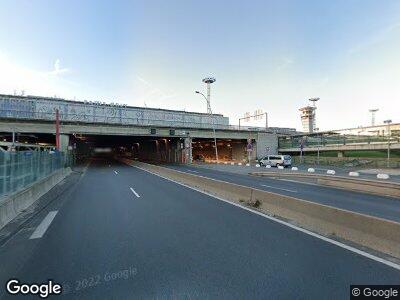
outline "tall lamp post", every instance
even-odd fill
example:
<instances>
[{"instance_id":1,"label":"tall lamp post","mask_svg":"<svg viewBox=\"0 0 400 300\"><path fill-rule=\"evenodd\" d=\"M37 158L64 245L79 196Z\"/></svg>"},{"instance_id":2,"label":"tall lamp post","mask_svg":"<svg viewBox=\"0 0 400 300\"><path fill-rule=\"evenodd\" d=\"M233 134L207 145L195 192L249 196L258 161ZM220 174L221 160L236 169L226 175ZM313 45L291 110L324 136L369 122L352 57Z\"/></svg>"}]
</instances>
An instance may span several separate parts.
<instances>
[{"instance_id":1,"label":"tall lamp post","mask_svg":"<svg viewBox=\"0 0 400 300\"><path fill-rule=\"evenodd\" d=\"M211 83L215 82L217 80L214 78L209 77L211 78L204 78L202 81L207 84L207 97L202 93L198 91L196 91L196 93L202 95L206 101L207 103L207 112L209 115L212 121L212 126L214 139L215 155L217 163L219 162L218 156L217 143L215 127L214 116L212 115L212 111L210 101L210 87Z\"/></svg>"},{"instance_id":2,"label":"tall lamp post","mask_svg":"<svg viewBox=\"0 0 400 300\"><path fill-rule=\"evenodd\" d=\"M391 139L390 125L392 122L392 120L388 119L390 120L385 120L384 123L387 124L388 139L387 156L387 167L390 167L390 137Z\"/></svg>"},{"instance_id":3,"label":"tall lamp post","mask_svg":"<svg viewBox=\"0 0 400 300\"><path fill-rule=\"evenodd\" d=\"M314 98L310 98L309 101L312 102L313 106L312 105L313 109L312 113L313 115L312 114L313 119L312 122L312 126L313 132L316 131L317 131L316 124L316 111L317 107L316 106L316 102L320 100L319 96Z\"/></svg>"}]
</instances>

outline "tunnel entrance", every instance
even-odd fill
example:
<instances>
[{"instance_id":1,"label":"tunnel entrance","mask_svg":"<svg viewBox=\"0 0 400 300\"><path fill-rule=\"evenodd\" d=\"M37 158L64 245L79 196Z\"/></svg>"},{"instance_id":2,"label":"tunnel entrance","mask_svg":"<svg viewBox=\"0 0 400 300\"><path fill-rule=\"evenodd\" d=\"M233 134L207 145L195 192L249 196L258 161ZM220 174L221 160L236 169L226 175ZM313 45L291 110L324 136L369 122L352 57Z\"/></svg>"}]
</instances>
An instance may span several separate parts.
<instances>
[{"instance_id":1,"label":"tunnel entrance","mask_svg":"<svg viewBox=\"0 0 400 300\"><path fill-rule=\"evenodd\" d=\"M246 149L247 141L246 139L217 139L218 161L225 161L242 162L247 159L247 153ZM201 161L212 162L216 160L214 139L194 138L192 142L192 155L194 161Z\"/></svg>"},{"instance_id":2,"label":"tunnel entrance","mask_svg":"<svg viewBox=\"0 0 400 300\"><path fill-rule=\"evenodd\" d=\"M172 163L189 163L192 161L204 161L211 162L216 160L215 153L214 139L210 138L191 138L189 135L184 137L166 136L143 136L77 134L61 134L62 146L61 151L71 151L77 161L82 161L91 156L121 156L137 160L153 162ZM247 159L247 153L246 149L247 139L223 139L219 138L217 141L218 155L219 161L227 161L242 162ZM55 150L55 134L29 133L17 133L14 137L15 142L19 144L37 146L37 149L45 151ZM9 144L12 140L12 134L8 133L2 133L1 138L3 144ZM26 150L19 146L16 150Z\"/></svg>"},{"instance_id":3,"label":"tunnel entrance","mask_svg":"<svg viewBox=\"0 0 400 300\"><path fill-rule=\"evenodd\" d=\"M75 135L78 144L81 144L81 149L87 148L93 156L106 155L125 157L136 160L145 161L170 163L179 162L184 162L182 153L184 152L181 145L183 143L183 139L178 137L168 137L142 136L126 136L104 135Z\"/></svg>"}]
</instances>

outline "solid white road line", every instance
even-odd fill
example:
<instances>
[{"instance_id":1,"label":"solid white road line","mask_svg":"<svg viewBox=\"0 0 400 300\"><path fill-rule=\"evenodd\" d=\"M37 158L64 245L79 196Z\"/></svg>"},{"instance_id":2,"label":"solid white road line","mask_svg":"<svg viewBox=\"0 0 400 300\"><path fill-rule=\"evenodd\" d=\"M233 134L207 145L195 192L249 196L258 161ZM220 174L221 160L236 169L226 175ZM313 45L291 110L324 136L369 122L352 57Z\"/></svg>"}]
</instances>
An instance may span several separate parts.
<instances>
[{"instance_id":1,"label":"solid white road line","mask_svg":"<svg viewBox=\"0 0 400 300\"><path fill-rule=\"evenodd\" d=\"M55 217L58 211L50 211L35 230L30 237L30 239L34 239L41 238L45 233L48 228Z\"/></svg>"},{"instance_id":2,"label":"solid white road line","mask_svg":"<svg viewBox=\"0 0 400 300\"><path fill-rule=\"evenodd\" d=\"M253 210L249 208L233 202L227 200L198 189L176 181L153 172L147 170L140 167L131 165L131 166L139 169L146 172L177 184L188 188L209 196L250 212L258 215L281 224L288 227L314 237L342 248L375 261L386 265L395 269L400 270L400 265L388 260L376 256L364 251L329 238L297 226L276 218L265 214L261 212Z\"/></svg>"},{"instance_id":3,"label":"solid white road line","mask_svg":"<svg viewBox=\"0 0 400 300\"><path fill-rule=\"evenodd\" d=\"M276 187L263 184L260 185L264 187L276 189L289 192L297 193L299 191L293 190L282 188Z\"/></svg>"},{"instance_id":4,"label":"solid white road line","mask_svg":"<svg viewBox=\"0 0 400 300\"><path fill-rule=\"evenodd\" d=\"M195 173L200 173L198 171L192 170L187 170L187 171Z\"/></svg>"},{"instance_id":5,"label":"solid white road line","mask_svg":"<svg viewBox=\"0 0 400 300\"><path fill-rule=\"evenodd\" d=\"M118 172L114 170L114 172L117 176Z\"/></svg>"},{"instance_id":6,"label":"solid white road line","mask_svg":"<svg viewBox=\"0 0 400 300\"><path fill-rule=\"evenodd\" d=\"M283 181L296 183L303 184L311 185L316 186L320 186L321 188L321 185L315 183L305 182L293 180L289 179L277 178L275 179L278 180Z\"/></svg>"},{"instance_id":7,"label":"solid white road line","mask_svg":"<svg viewBox=\"0 0 400 300\"><path fill-rule=\"evenodd\" d=\"M138 198L140 198L140 196L131 186L130 189L134 195Z\"/></svg>"}]
</instances>

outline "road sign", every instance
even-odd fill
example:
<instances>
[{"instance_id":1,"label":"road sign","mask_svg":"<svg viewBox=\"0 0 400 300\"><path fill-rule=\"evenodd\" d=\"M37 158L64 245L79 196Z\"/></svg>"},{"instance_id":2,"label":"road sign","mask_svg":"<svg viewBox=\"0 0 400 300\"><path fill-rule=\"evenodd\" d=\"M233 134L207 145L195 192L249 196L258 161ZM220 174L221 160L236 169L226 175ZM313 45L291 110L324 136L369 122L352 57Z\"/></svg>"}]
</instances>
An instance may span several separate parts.
<instances>
[{"instance_id":1,"label":"road sign","mask_svg":"<svg viewBox=\"0 0 400 300\"><path fill-rule=\"evenodd\" d=\"M253 146L251 142L250 141L247 145L247 151L249 152L253 151Z\"/></svg>"}]
</instances>

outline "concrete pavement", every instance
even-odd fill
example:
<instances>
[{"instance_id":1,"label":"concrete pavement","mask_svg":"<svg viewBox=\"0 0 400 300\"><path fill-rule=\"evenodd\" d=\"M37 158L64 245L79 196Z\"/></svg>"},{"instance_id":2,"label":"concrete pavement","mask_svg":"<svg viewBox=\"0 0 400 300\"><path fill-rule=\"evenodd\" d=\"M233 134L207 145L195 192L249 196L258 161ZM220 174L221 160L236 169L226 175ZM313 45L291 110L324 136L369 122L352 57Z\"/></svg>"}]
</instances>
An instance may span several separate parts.
<instances>
[{"instance_id":1,"label":"concrete pavement","mask_svg":"<svg viewBox=\"0 0 400 300\"><path fill-rule=\"evenodd\" d=\"M93 162L79 182L43 211L0 248L0 259L4 267L0 271L1 287L8 278L17 278L25 282L41 282L50 279L63 284L66 294L60 298L75 299L180 298L257 299L273 298L282 299L337 299L348 298L350 284L397 284L400 279L400 271L365 257L214 198L135 168L109 161L99 160ZM29 239L50 212L58 211L40 238ZM5 294L1 294L4 299L15 298Z\"/></svg>"}]
</instances>

